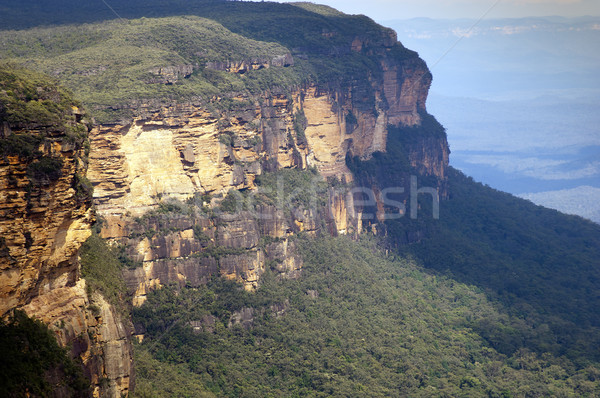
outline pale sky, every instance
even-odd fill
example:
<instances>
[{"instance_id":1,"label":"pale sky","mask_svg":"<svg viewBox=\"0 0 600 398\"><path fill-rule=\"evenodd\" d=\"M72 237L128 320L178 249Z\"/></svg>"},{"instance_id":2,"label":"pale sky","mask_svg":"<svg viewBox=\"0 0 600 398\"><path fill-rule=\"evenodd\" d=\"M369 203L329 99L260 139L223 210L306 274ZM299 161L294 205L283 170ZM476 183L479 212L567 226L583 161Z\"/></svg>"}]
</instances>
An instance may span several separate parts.
<instances>
[{"instance_id":1,"label":"pale sky","mask_svg":"<svg viewBox=\"0 0 600 398\"><path fill-rule=\"evenodd\" d=\"M510 17L543 16L562 16L569 17L589 15L600 16L600 0L319 0L312 2L328 5L349 14L363 14L379 21L419 17L440 18L481 18L487 11L486 19ZM279 0L279 2L291 2L284 0Z\"/></svg>"}]
</instances>

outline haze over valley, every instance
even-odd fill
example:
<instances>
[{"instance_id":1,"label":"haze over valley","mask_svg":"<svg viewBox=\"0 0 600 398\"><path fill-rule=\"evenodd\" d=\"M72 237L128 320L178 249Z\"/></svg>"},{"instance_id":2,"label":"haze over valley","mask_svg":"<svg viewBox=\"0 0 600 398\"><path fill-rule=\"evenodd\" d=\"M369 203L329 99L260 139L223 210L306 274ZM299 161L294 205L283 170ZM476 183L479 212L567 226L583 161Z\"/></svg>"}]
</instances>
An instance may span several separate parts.
<instances>
[{"instance_id":1,"label":"haze over valley","mask_svg":"<svg viewBox=\"0 0 600 398\"><path fill-rule=\"evenodd\" d=\"M535 204L542 203L598 221L600 115L598 111L599 17L563 18L486 19L492 10L533 10L546 3L570 16L598 4L589 0L524 0L493 3L479 20L407 19L414 10L440 5L433 11L451 16L482 4L479 0L406 0L340 1L342 11L320 4L211 0L3 0L0 9L0 396L145 398L388 397L600 397L600 224ZM365 15L350 15L347 7L405 19L379 24Z\"/></svg>"},{"instance_id":2,"label":"haze over valley","mask_svg":"<svg viewBox=\"0 0 600 398\"><path fill-rule=\"evenodd\" d=\"M428 101L428 108L446 128L452 153L451 164L480 181L498 189L532 200L536 203L572 214L577 214L599 222L600 204L597 191L600 186L600 90L600 17L565 18L557 17L530 17L525 18L482 20L469 19L453 20L435 20L424 18L382 22L397 31L400 40L410 48L415 48L433 70L434 79Z\"/></svg>"}]
</instances>

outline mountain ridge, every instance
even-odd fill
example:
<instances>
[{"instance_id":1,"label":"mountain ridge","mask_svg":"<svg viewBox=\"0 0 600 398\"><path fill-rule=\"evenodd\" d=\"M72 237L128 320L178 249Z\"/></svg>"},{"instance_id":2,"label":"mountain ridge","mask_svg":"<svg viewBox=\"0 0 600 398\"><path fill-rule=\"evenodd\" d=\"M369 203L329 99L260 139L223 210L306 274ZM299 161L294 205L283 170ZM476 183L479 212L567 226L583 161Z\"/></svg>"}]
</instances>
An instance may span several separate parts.
<instances>
[{"instance_id":1,"label":"mountain ridge","mask_svg":"<svg viewBox=\"0 0 600 398\"><path fill-rule=\"evenodd\" d=\"M12 40L0 42L0 55L53 74L71 89L79 87L92 113L101 115L91 129L87 176L94 187L93 200L98 221L90 238L69 263L84 315L101 323L121 314L125 324L101 333L123 352L103 352L112 360L88 373L97 395L175 396L356 395L370 391L379 396L447 394L502 396L597 394L597 353L593 350L598 324L594 313L600 229L473 183L448 166L449 151L443 126L424 107L432 77L425 63L396 40L394 33L361 16L346 16L318 6L214 1L197 2L215 21L192 17L147 18L131 20L121 32L107 32L124 24L117 22L8 32ZM122 54L130 69L122 71L112 63L126 37L131 33L155 33L134 43L134 49L157 52L135 64L137 54ZM61 58L91 49L110 58L102 71L75 62L72 70L60 70ZM222 54L226 46L206 47L196 34L209 27L250 55ZM24 304L33 316L48 316L48 303L31 294ZM73 339L56 318L44 319L67 346ZM19 135L12 123L4 123L3 141ZM29 239L12 221L15 241L26 246ZM536 251L544 240L557 245L547 253ZM101 40L106 34L117 41L114 49ZM521 228L516 218L533 220L531 227ZM3 260L18 254L10 246L3 252ZM98 86L98 77L108 72L113 78ZM32 40L39 45L30 50L18 44ZM134 367L130 367L130 342L133 338ZM95 353L85 358L96 364L102 355ZM561 236L568 236L569 250L559 243ZM128 92L120 98L110 84ZM435 217L434 204L439 203L441 220ZM59 39L70 30L72 42ZM18 193L26 195L25 179ZM134 326L128 331L129 311ZM33 107L37 100L23 97Z\"/></svg>"}]
</instances>

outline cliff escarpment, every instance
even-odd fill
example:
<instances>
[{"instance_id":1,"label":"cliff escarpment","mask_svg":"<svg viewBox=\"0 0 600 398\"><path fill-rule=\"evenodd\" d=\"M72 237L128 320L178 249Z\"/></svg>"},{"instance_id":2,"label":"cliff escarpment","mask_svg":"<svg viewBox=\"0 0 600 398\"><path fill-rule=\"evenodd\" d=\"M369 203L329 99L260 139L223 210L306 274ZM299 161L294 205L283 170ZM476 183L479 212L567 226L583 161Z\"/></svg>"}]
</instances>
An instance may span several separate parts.
<instances>
[{"instance_id":1,"label":"cliff escarpment","mask_svg":"<svg viewBox=\"0 0 600 398\"><path fill-rule=\"evenodd\" d=\"M94 187L94 203L101 222L101 236L123 249L132 266L124 272L134 303L140 304L149 290L172 283L198 285L217 274L243 283L249 289L256 288L263 272L274 272L281 277L293 277L301 273L301 261L294 248L294 238L298 233L357 234L362 231L365 206L359 194L366 189L372 190L380 214L385 205L380 200L378 188L359 181L347 165L350 158L365 161L388 151L390 129L418 128L428 116L425 105L432 77L424 61L397 41L396 34L363 16L348 16L329 8L302 2L296 5L213 1L190 7L185 17L166 16L146 18L8 32L9 41L0 43L0 53L53 75L78 94L97 119L90 133L89 167L86 175ZM408 186L411 172L430 174L442 194L449 153L445 137L425 137L402 147L412 166L401 171ZM25 42L45 42L32 51L23 50ZM122 15L135 18L135 10L124 7ZM285 174L292 168L298 175ZM74 39L65 44L65 35Z\"/></svg>"},{"instance_id":2,"label":"cliff escarpment","mask_svg":"<svg viewBox=\"0 0 600 398\"><path fill-rule=\"evenodd\" d=\"M255 191L261 175L289 168L304 170L315 168L323 178L332 178L350 186L354 178L346 164L348 156L369 159L375 152L385 152L389 125L412 126L420 124L429 83L428 72L423 62L417 59L409 62L387 60L381 65L385 71L382 79L369 82L374 100L371 108L363 102L360 85L334 89L314 83L286 90L272 89L258 95L243 94L230 98L215 98L208 102L203 101L178 103L170 106L154 106L148 102L130 109L136 115L130 123L106 124L94 128L90 135L92 147L88 177L94 185L94 198L98 214L103 218L102 236L129 248L129 256L143 266L125 273L135 304L141 304L150 289L174 282L193 285L202 283L215 274L243 282L247 288L256 288L261 275L269 266L282 275L293 276L299 272L301 264L289 238L302 231L337 233L359 233L362 228L360 209L354 209L353 197L347 190L328 193L328 204L301 215L285 215L275 206L261 208L260 217L248 212L237 213L234 217L200 217L193 211L174 220L163 220L140 224L137 220L150 212L155 212L171 200L186 202L204 197L205 205L213 209L231 191ZM435 153L426 164L430 173L444 179L444 170L447 165L447 145L444 139L428 150ZM210 253L213 247L227 248L232 254L216 256ZM417 144L411 155L416 163L424 148ZM268 247L258 245L264 237L279 240ZM198 229L208 238L204 245L198 239ZM321 226L320 220L329 220L328 226Z\"/></svg>"},{"instance_id":3,"label":"cliff escarpment","mask_svg":"<svg viewBox=\"0 0 600 398\"><path fill-rule=\"evenodd\" d=\"M71 355L81 362L96 394L107 393L117 396L128 391L131 366L131 350L127 334L122 322L115 314L115 310L99 296L89 297L79 273L78 249L90 235L90 225L94 217L91 210L92 187L85 177L89 147L87 140L89 120L67 93L45 77L16 67L3 65L0 71L0 122L2 126L0 141L0 283L0 315L4 318L17 309L25 311L28 316L37 318L53 329L62 347L71 347ZM99 306L99 314L89 309L93 305Z\"/></svg>"},{"instance_id":4,"label":"cliff escarpment","mask_svg":"<svg viewBox=\"0 0 600 398\"><path fill-rule=\"evenodd\" d=\"M398 42L394 33L363 16L351 16L311 3L281 4L215 0L125 0L109 13L84 14L107 4L84 1L13 0L5 9L28 10L22 21L5 21L15 12L0 13L0 56L12 63L0 69L0 299L0 352L0 395L45 395L27 387L30 378L54 396L145 396L598 396L598 295L600 232L597 226L544 209L478 184L448 166L449 151L444 129L425 108L431 76L422 59ZM94 118L60 89L20 65L51 75L74 92ZM20 378L6 394L7 368ZM7 32L6 27L30 27L37 14L37 28ZM140 344L129 343L132 333Z\"/></svg>"}]
</instances>

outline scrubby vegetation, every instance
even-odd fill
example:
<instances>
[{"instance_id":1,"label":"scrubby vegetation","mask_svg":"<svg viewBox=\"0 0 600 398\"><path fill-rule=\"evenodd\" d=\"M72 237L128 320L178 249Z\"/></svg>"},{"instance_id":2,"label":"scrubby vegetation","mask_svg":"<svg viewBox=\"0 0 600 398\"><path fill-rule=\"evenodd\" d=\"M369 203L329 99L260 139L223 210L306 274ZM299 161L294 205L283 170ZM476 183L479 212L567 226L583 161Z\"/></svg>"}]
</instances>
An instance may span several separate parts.
<instances>
[{"instance_id":1,"label":"scrubby vegetation","mask_svg":"<svg viewBox=\"0 0 600 398\"><path fill-rule=\"evenodd\" d=\"M400 257L387 256L377 248L377 241L367 238L358 243L345 238L298 239L305 261L304 277L294 281L280 281L267 274L257 293L248 293L235 283L217 279L198 289L163 289L150 294L146 303L134 312L134 321L144 325L146 332L144 342L135 348L144 370L138 374L140 385L151 386L155 396L170 395L174 386L168 379L186 375L186 385L201 384L201 389L186 391L191 396L206 396L206 389L216 396L264 397L275 396L460 396L594 396L600 392L594 381L600 370L592 367L579 370L567 359L521 349L508 355L497 352L477 332L474 326L507 316L500 307L490 302L478 288L459 283L449 278L429 275L412 262ZM252 307L252 319L242 324L232 323L232 314ZM203 325L203 329L194 331L191 324L194 320ZM159 364L161 372L151 373L146 370Z\"/></svg>"},{"instance_id":2,"label":"scrubby vegetation","mask_svg":"<svg viewBox=\"0 0 600 398\"><path fill-rule=\"evenodd\" d=\"M77 123L77 116L73 113L73 108L81 105L73 99L71 94L60 86L57 81L46 75L24 68L13 63L0 62L0 123L6 123L14 129L42 130L47 133L64 132L75 142L82 143L88 133L83 125ZM7 137L12 142L3 144L0 148L2 154L15 154L30 157L35 149L36 138L26 135L21 135L14 137Z\"/></svg>"},{"instance_id":3,"label":"scrubby vegetation","mask_svg":"<svg viewBox=\"0 0 600 398\"><path fill-rule=\"evenodd\" d=\"M122 277L122 269L130 260L117 248L109 247L106 242L95 231L80 248L81 276L86 279L86 284L88 291L88 295L94 292L99 292L110 303L121 309L123 313L128 314L126 299L126 287Z\"/></svg>"},{"instance_id":4,"label":"scrubby vegetation","mask_svg":"<svg viewBox=\"0 0 600 398\"><path fill-rule=\"evenodd\" d=\"M315 168L311 168L305 171L293 168L295 169L283 169L276 172L262 174L256 178L256 184L258 188L258 192L264 195L268 199L269 203L278 206L279 208L298 209L318 209L327 204L326 193L329 185L318 172Z\"/></svg>"},{"instance_id":5,"label":"scrubby vegetation","mask_svg":"<svg viewBox=\"0 0 600 398\"><path fill-rule=\"evenodd\" d=\"M334 89L352 84L365 92L371 90L367 76L381 77L381 67L369 54L350 50L350 45L357 35L366 41L377 43L388 39L391 33L364 16L348 16L342 17L331 9L307 4L292 5L267 2L259 3L214 1L189 4L174 2L155 14L139 11L153 9L148 3L136 9L131 1L123 5L122 15L132 18L146 18L128 20L116 19L80 25L48 27L4 32L0 47L0 56L56 76L90 108L99 122L112 122L131 118L131 108L143 102L170 103L175 100L201 101L211 106L226 108L227 104L214 98L242 93L253 95L274 89L287 92L292 88L309 81ZM76 15L87 7L75 3L69 11L72 23L93 22L103 14L96 12L94 16ZM242 74L224 71L228 65L238 65L255 63L258 69L248 67ZM272 60L290 53L294 54L293 65L283 67ZM51 24L53 15L65 2L39 20L39 25ZM413 57L417 54L395 44L401 50L394 55L400 58ZM4 26L10 26L15 22L8 20ZM265 64L271 67L258 67Z\"/></svg>"},{"instance_id":6,"label":"scrubby vegetation","mask_svg":"<svg viewBox=\"0 0 600 398\"><path fill-rule=\"evenodd\" d=\"M62 171L61 171L63 163L61 158L56 157L46 157L44 156L39 159L29 164L27 170L29 179L36 185L46 185L59 179L62 175Z\"/></svg>"},{"instance_id":7,"label":"scrubby vegetation","mask_svg":"<svg viewBox=\"0 0 600 398\"><path fill-rule=\"evenodd\" d=\"M85 379L81 368L68 356L67 351L59 346L53 333L42 322L28 317L24 312L16 311L7 322L0 320L0 381L0 396L6 397L47 396L58 396L85 397L89 396L89 381Z\"/></svg>"}]
</instances>

